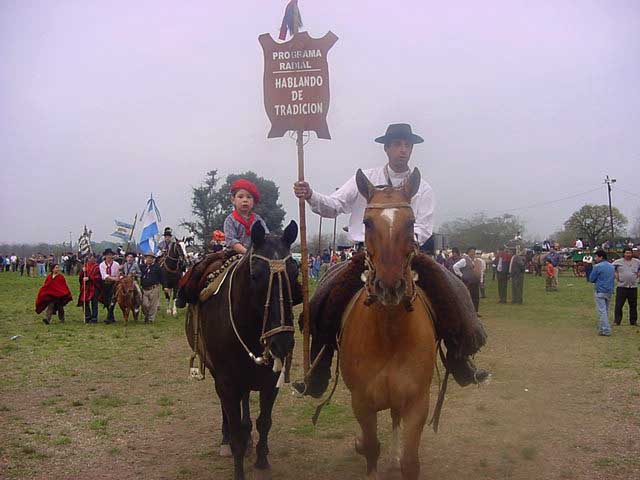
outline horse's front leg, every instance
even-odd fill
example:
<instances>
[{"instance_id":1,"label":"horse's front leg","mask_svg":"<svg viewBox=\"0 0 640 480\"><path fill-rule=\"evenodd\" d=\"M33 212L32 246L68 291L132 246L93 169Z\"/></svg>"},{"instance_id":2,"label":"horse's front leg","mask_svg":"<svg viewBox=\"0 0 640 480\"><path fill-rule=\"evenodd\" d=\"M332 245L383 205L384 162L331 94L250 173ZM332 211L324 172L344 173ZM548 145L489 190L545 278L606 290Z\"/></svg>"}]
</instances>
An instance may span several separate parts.
<instances>
[{"instance_id":1,"label":"horse's front leg","mask_svg":"<svg viewBox=\"0 0 640 480\"><path fill-rule=\"evenodd\" d=\"M228 424L230 439L231 450L234 458L234 480L245 480L244 469L243 463L246 451L247 435L241 423L241 407L240 403L241 395L230 394L222 391L217 387L216 389L221 400L223 411L226 416Z\"/></svg>"},{"instance_id":2,"label":"horse's front leg","mask_svg":"<svg viewBox=\"0 0 640 480\"><path fill-rule=\"evenodd\" d=\"M419 453L420 440L424 426L428 416L429 400L428 390L426 393L416 399L401 412L402 417L403 429L402 435L403 439L403 450L400 462L402 475L403 480L417 480L420 472Z\"/></svg>"},{"instance_id":3,"label":"horse's front leg","mask_svg":"<svg viewBox=\"0 0 640 480\"><path fill-rule=\"evenodd\" d=\"M355 447L357 452L365 456L367 463L367 480L377 480L377 464L380 454L380 443L377 437L377 412L370 409L364 401L360 401L352 394L352 408L362 430L362 437L357 439Z\"/></svg>"},{"instance_id":4,"label":"horse's front leg","mask_svg":"<svg viewBox=\"0 0 640 480\"><path fill-rule=\"evenodd\" d=\"M246 391L248 392L243 396L241 401L242 413L242 420L241 420L243 427L248 433L247 448L248 452L253 449L253 440L252 431L253 427L250 410L250 391Z\"/></svg>"},{"instance_id":5,"label":"horse's front leg","mask_svg":"<svg viewBox=\"0 0 640 480\"><path fill-rule=\"evenodd\" d=\"M168 316L172 314L171 305L171 291L167 292L166 290L165 292L165 298L167 302L166 312Z\"/></svg>"},{"instance_id":6,"label":"horse's front leg","mask_svg":"<svg viewBox=\"0 0 640 480\"><path fill-rule=\"evenodd\" d=\"M274 386L260 391L260 413L256 421L256 427L259 433L259 439L256 448L256 461L254 466L257 470L255 479L266 480L271 478L271 471L268 459L269 450L268 443L268 437L272 424L272 412L274 403L278 393L278 389Z\"/></svg>"}]
</instances>

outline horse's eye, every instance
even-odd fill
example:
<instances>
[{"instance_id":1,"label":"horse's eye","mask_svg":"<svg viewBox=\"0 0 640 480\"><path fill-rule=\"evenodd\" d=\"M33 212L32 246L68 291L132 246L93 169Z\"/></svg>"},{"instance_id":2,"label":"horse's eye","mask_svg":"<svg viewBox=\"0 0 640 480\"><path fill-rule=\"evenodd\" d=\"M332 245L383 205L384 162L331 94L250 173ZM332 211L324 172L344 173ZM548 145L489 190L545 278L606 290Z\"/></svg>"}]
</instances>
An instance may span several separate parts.
<instances>
[{"instance_id":1,"label":"horse's eye","mask_svg":"<svg viewBox=\"0 0 640 480\"><path fill-rule=\"evenodd\" d=\"M415 220L413 219L411 219L407 221L407 228L413 228L415 224Z\"/></svg>"},{"instance_id":2,"label":"horse's eye","mask_svg":"<svg viewBox=\"0 0 640 480\"><path fill-rule=\"evenodd\" d=\"M365 218L363 221L365 228L372 228L373 226L373 221L369 218Z\"/></svg>"}]
</instances>

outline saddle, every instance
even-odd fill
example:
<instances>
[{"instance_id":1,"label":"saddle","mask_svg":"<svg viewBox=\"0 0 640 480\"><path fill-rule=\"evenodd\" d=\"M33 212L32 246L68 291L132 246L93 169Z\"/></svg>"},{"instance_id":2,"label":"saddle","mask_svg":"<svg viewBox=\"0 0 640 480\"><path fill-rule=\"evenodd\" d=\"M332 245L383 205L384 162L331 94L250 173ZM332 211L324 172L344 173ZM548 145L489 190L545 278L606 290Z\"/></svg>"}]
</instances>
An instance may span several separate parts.
<instances>
[{"instance_id":1,"label":"saddle","mask_svg":"<svg viewBox=\"0 0 640 480\"><path fill-rule=\"evenodd\" d=\"M225 265L229 259L238 256L233 250L224 250L206 255L203 259L194 265L180 280L178 284L179 291L178 296L181 300L192 305L197 303L201 293L208 285L208 280L209 276L218 272L214 277L219 276L222 270L227 268L229 264Z\"/></svg>"},{"instance_id":2,"label":"saddle","mask_svg":"<svg viewBox=\"0 0 640 480\"><path fill-rule=\"evenodd\" d=\"M433 307L435 315L434 321L438 338L443 339L448 350L455 352L456 356L467 356L475 354L486 342L486 333L476 314L467 289L462 281L427 255L420 253L413 258L412 269L419 275L416 283L423 291ZM353 297L363 286L362 275L365 270L365 253L357 253L350 261L332 266L322 278L310 302L311 334L332 349L336 348L336 337L339 331L343 312ZM299 319L299 324L302 329L302 314Z\"/></svg>"}]
</instances>

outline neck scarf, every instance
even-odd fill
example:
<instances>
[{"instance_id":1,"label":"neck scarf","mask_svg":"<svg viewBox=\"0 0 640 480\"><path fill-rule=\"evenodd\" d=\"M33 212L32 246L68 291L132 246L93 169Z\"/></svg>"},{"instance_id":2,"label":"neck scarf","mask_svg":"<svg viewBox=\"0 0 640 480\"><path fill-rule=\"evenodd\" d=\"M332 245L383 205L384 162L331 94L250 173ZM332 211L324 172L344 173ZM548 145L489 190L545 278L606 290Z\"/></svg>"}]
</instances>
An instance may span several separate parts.
<instances>
[{"instance_id":1,"label":"neck scarf","mask_svg":"<svg viewBox=\"0 0 640 480\"><path fill-rule=\"evenodd\" d=\"M247 220L234 209L232 213L234 219L237 221L245 227L245 233L248 235L252 234L251 233L251 227L255 220L255 216L252 212Z\"/></svg>"}]
</instances>

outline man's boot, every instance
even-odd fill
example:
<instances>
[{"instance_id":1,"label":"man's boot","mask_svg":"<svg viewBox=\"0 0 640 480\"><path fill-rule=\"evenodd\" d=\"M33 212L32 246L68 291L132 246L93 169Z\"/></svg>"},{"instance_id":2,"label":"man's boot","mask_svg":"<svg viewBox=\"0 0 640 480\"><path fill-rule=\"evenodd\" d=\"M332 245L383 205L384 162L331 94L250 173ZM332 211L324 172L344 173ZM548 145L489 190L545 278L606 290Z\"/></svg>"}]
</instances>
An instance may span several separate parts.
<instances>
[{"instance_id":1,"label":"man's boot","mask_svg":"<svg viewBox=\"0 0 640 480\"><path fill-rule=\"evenodd\" d=\"M446 366L451 373L458 384L462 387L464 387L470 384L481 384L486 382L490 378L491 374L486 370L477 368L469 356L460 357L453 354L452 352L448 351L446 357Z\"/></svg>"}]
</instances>

